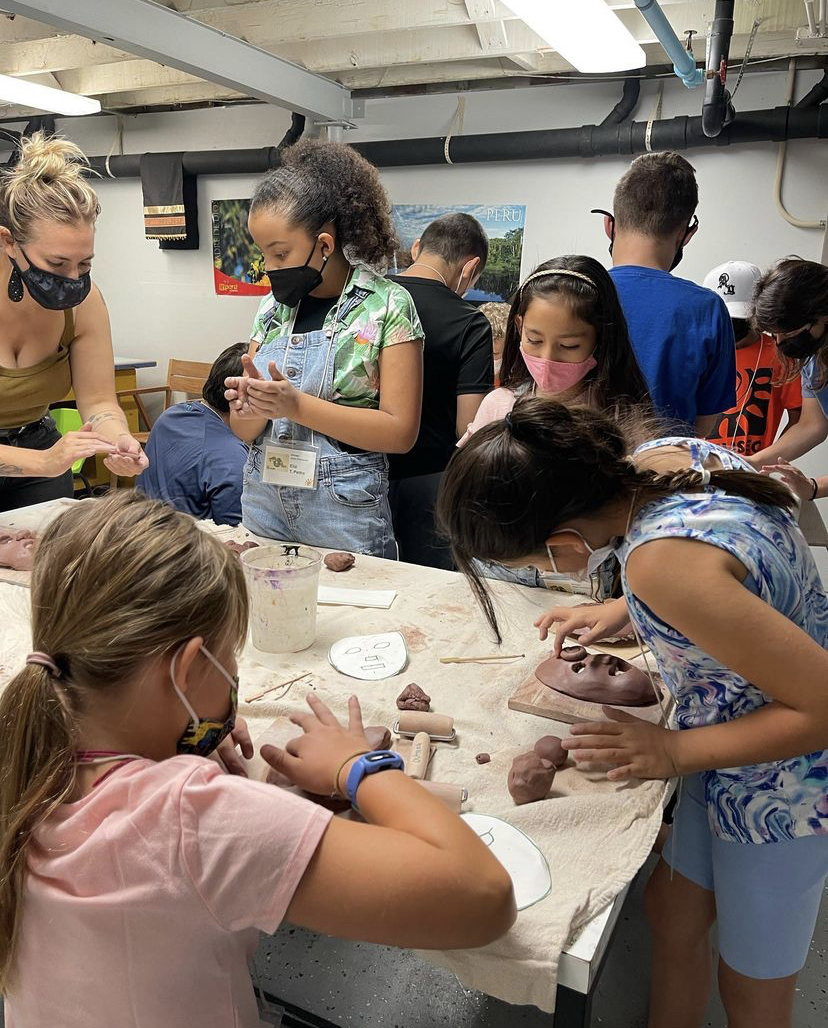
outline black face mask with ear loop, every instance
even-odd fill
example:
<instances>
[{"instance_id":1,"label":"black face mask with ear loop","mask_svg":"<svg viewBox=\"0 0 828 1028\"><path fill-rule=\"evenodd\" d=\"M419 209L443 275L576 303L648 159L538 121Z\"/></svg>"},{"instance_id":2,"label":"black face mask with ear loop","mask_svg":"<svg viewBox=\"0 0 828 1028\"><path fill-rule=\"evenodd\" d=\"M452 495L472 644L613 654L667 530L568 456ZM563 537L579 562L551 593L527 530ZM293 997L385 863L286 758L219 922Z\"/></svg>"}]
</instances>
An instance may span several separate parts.
<instances>
[{"instance_id":1,"label":"black face mask with ear loop","mask_svg":"<svg viewBox=\"0 0 828 1028\"><path fill-rule=\"evenodd\" d=\"M317 269L309 266L309 262L315 251L319 241L317 237L307 259L303 265L284 268L266 272L270 282L272 293L276 302L291 307L296 307L304 297L308 295L324 281L322 272L328 260L328 256L323 257L322 269Z\"/></svg>"},{"instance_id":2,"label":"black face mask with ear loop","mask_svg":"<svg viewBox=\"0 0 828 1028\"><path fill-rule=\"evenodd\" d=\"M807 361L814 357L824 346L828 345L827 333L825 327L819 337L813 337L811 330L813 326L809 326L797 333L782 340L777 340L777 349L788 359L798 361Z\"/></svg>"},{"instance_id":3,"label":"black face mask with ear loop","mask_svg":"<svg viewBox=\"0 0 828 1028\"><path fill-rule=\"evenodd\" d=\"M601 209L591 209L590 213L596 213L609 218L611 222L611 226L610 243L608 249L609 254L612 255L615 235L615 217L611 212ZM675 269L681 261L683 257L684 243L682 243L677 250L669 269L671 271ZM698 217L694 214L685 231L683 239L698 227Z\"/></svg>"}]
</instances>

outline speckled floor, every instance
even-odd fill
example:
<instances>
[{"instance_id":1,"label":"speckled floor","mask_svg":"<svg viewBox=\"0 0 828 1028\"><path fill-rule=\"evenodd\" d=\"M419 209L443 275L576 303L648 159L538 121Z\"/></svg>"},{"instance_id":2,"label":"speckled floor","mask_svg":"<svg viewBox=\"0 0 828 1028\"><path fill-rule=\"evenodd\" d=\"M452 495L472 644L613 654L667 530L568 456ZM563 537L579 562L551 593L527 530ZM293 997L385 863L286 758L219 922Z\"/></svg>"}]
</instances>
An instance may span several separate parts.
<instances>
[{"instance_id":1,"label":"speckled floor","mask_svg":"<svg viewBox=\"0 0 828 1028\"><path fill-rule=\"evenodd\" d=\"M465 1028L551 1028L552 1018L530 1007L514 1007L462 988L450 973L434 969L411 953L366 944L344 943L287 926L259 946L256 962L265 990L345 1028L435 1028L442 1025ZM646 875L641 875L624 908L598 985L593 1006L592 1028L645 1028L650 943L640 900ZM800 977L793 1028L825 1028L828 1018L828 901L826 897L807 964ZM716 996L710 1002L704 1028L727 1028L723 1010Z\"/></svg>"},{"instance_id":2,"label":"speckled floor","mask_svg":"<svg viewBox=\"0 0 828 1028\"><path fill-rule=\"evenodd\" d=\"M261 943L255 959L265 990L344 1028L435 1028L551 1028L552 1018L529 1007L512 1007L461 987L450 973L433 969L411 953L371 945L341 942L287 926ZM649 944L640 901L644 878L640 876L621 916L596 993L591 1028L644 1028L648 979ZM800 977L794 1020L794 1028L824 1028L828 1019L828 901L826 897L807 964ZM717 998L711 1000L704 1028L725 1028L724 1014Z\"/></svg>"}]
</instances>

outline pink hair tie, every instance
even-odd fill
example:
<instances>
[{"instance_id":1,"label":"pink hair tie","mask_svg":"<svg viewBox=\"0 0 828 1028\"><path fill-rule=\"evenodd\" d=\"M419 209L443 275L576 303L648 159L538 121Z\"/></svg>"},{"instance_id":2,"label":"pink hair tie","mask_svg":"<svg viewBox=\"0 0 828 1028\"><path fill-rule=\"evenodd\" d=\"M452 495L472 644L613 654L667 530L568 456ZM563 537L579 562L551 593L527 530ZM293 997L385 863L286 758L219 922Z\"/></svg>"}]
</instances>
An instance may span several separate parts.
<instances>
[{"instance_id":1,"label":"pink hair tie","mask_svg":"<svg viewBox=\"0 0 828 1028\"><path fill-rule=\"evenodd\" d=\"M55 678L62 678L62 672L55 662L49 655L39 651L35 651L27 656L26 661L26 665L35 665L45 667Z\"/></svg>"}]
</instances>

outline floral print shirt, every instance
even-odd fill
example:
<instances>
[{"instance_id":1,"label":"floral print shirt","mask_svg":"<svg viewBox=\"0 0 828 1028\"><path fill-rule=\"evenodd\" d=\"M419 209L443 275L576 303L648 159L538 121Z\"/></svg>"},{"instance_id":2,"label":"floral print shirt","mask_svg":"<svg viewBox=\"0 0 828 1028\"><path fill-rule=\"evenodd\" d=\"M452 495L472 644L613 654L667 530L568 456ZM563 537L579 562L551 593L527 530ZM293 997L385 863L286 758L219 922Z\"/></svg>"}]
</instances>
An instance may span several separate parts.
<instances>
[{"instance_id":1,"label":"floral print shirt","mask_svg":"<svg viewBox=\"0 0 828 1028\"><path fill-rule=\"evenodd\" d=\"M323 330L337 332L334 359L333 400L354 407L377 408L379 400L379 356L383 349L400 343L423 340L423 330L410 294L406 289L364 266L357 266L353 270L344 290L340 304L334 305L324 321ZM254 322L251 339L260 345L290 333L297 309L276 302L270 293L261 302Z\"/></svg>"},{"instance_id":2,"label":"floral print shirt","mask_svg":"<svg viewBox=\"0 0 828 1028\"><path fill-rule=\"evenodd\" d=\"M622 567L622 581L630 615L644 642L651 648L666 686L676 700L676 726L685 729L734 720L772 701L770 697L655 616L633 593L625 576L628 557L639 545L668 537L694 539L723 549L736 557L749 572L743 585L800 627L822 646L828 645L828 599L808 546L793 516L781 508L762 505L708 486L704 492L679 493L650 502L633 517L628 533L616 552ZM718 769L702 773L711 831L725 840L743 843L766 843L828 832L828 750L799 756L750 766ZM645 444L637 453L655 446L680 445L690 448L694 467L700 470L708 456L715 455L726 469L753 470L739 455L698 439L670 439ZM751 625L744 625L744 645L751 645ZM823 686L828 703L828 681Z\"/></svg>"}]
</instances>

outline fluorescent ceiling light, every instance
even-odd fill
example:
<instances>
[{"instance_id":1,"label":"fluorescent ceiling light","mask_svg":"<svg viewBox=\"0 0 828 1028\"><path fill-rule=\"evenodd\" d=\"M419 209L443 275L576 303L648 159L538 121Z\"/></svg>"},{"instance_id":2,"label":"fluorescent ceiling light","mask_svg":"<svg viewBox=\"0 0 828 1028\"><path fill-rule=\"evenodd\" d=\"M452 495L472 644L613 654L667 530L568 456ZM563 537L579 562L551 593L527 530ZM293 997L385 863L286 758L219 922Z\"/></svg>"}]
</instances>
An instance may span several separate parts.
<instances>
[{"instance_id":1,"label":"fluorescent ceiling light","mask_svg":"<svg viewBox=\"0 0 828 1028\"><path fill-rule=\"evenodd\" d=\"M98 100L36 83L20 78L0 75L0 100L23 106L67 116L76 116L92 114L100 112L101 106Z\"/></svg>"},{"instance_id":2,"label":"fluorescent ceiling light","mask_svg":"<svg viewBox=\"0 0 828 1028\"><path fill-rule=\"evenodd\" d=\"M626 70L646 66L646 54L628 30L603 0L504 0L505 5L520 19L580 72L600 73Z\"/></svg>"}]
</instances>

